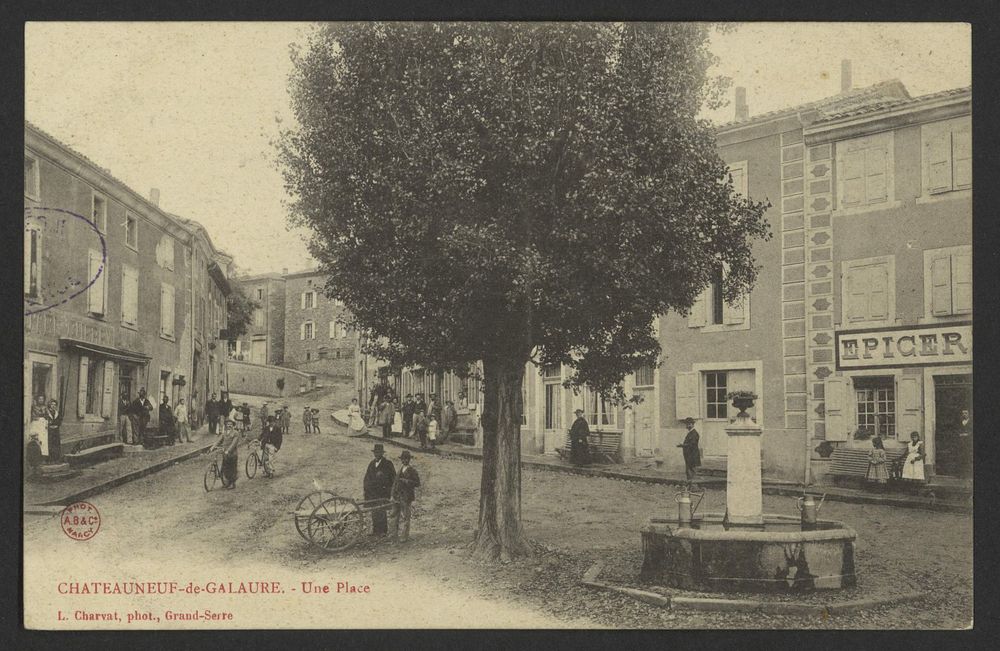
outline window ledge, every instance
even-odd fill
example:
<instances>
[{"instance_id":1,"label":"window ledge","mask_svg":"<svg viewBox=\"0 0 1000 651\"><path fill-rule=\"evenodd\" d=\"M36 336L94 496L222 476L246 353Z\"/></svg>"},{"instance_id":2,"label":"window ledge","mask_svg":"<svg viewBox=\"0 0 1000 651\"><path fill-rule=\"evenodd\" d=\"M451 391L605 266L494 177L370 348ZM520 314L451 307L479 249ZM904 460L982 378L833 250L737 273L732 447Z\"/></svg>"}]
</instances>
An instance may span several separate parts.
<instances>
[{"instance_id":1,"label":"window ledge","mask_svg":"<svg viewBox=\"0 0 1000 651\"><path fill-rule=\"evenodd\" d=\"M940 316L920 317L917 321L918 325L937 325L946 326L952 324L969 322L973 318L973 314L971 312L963 314L955 314Z\"/></svg>"},{"instance_id":2,"label":"window ledge","mask_svg":"<svg viewBox=\"0 0 1000 651\"><path fill-rule=\"evenodd\" d=\"M968 200L972 198L972 189L960 189L937 194L929 194L924 196L920 196L915 199L915 203L919 205L934 204L946 201L964 199Z\"/></svg>"},{"instance_id":3,"label":"window ledge","mask_svg":"<svg viewBox=\"0 0 1000 651\"><path fill-rule=\"evenodd\" d=\"M720 332L739 331L750 330L750 324L747 322L740 324L713 324L702 326L694 326L700 332L708 333L713 332Z\"/></svg>"},{"instance_id":4,"label":"window ledge","mask_svg":"<svg viewBox=\"0 0 1000 651\"><path fill-rule=\"evenodd\" d=\"M138 327L137 324L131 324L123 321L120 326L126 329L134 331L138 331Z\"/></svg>"},{"instance_id":5,"label":"window ledge","mask_svg":"<svg viewBox=\"0 0 1000 651\"><path fill-rule=\"evenodd\" d=\"M106 321L106 318L104 314L92 312L88 312L87 314L90 318L101 321Z\"/></svg>"},{"instance_id":6,"label":"window ledge","mask_svg":"<svg viewBox=\"0 0 1000 651\"><path fill-rule=\"evenodd\" d=\"M126 241L125 246L126 248L134 252L138 253L138 249L137 245L133 245L129 244Z\"/></svg>"},{"instance_id":7,"label":"window ledge","mask_svg":"<svg viewBox=\"0 0 1000 651\"><path fill-rule=\"evenodd\" d=\"M167 340L172 342L175 341L175 337L173 335L169 335L162 332L160 332L159 335L161 339Z\"/></svg>"},{"instance_id":8,"label":"window ledge","mask_svg":"<svg viewBox=\"0 0 1000 651\"><path fill-rule=\"evenodd\" d=\"M872 213L897 209L902 207L902 201L897 200L891 202L875 204L852 208L839 208L831 212L835 216L847 216Z\"/></svg>"}]
</instances>

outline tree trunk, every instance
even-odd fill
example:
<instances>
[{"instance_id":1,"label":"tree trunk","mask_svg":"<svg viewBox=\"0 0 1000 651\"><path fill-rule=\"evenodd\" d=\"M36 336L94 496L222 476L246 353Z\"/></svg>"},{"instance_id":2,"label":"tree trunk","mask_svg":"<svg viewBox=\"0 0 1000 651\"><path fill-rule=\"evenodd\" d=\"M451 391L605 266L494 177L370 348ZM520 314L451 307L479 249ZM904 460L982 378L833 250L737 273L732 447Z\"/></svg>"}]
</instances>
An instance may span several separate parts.
<instances>
[{"instance_id":1,"label":"tree trunk","mask_svg":"<svg viewBox=\"0 0 1000 651\"><path fill-rule=\"evenodd\" d=\"M504 560L531 555L531 547L523 531L521 520L521 478L520 433L522 406L521 390L524 372L524 361L500 360L484 360L484 401L482 417L483 437L483 463L481 483L479 521L473 548L474 557L489 560Z\"/></svg>"}]
</instances>

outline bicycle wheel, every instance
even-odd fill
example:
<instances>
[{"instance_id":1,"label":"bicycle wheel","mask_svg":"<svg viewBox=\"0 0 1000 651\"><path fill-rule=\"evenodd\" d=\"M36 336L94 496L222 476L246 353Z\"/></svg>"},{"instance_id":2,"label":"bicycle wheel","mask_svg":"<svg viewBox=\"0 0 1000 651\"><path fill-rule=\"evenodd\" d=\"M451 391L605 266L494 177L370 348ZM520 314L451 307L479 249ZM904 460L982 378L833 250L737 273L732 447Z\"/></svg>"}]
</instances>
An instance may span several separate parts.
<instances>
[{"instance_id":1,"label":"bicycle wheel","mask_svg":"<svg viewBox=\"0 0 1000 651\"><path fill-rule=\"evenodd\" d=\"M307 526L308 539L314 546L326 552L347 549L363 536L366 529L366 520L357 503L350 499L336 496L323 501L314 509L309 518Z\"/></svg>"},{"instance_id":2,"label":"bicycle wheel","mask_svg":"<svg viewBox=\"0 0 1000 651\"><path fill-rule=\"evenodd\" d=\"M217 464L214 460L206 470L204 477L204 487L206 492L210 492L215 486L216 482L221 478Z\"/></svg>"},{"instance_id":3,"label":"bicycle wheel","mask_svg":"<svg viewBox=\"0 0 1000 651\"><path fill-rule=\"evenodd\" d=\"M249 455L246 462L245 467L246 476L249 478L253 478L256 474L259 463L258 462L258 455L254 452Z\"/></svg>"}]
</instances>

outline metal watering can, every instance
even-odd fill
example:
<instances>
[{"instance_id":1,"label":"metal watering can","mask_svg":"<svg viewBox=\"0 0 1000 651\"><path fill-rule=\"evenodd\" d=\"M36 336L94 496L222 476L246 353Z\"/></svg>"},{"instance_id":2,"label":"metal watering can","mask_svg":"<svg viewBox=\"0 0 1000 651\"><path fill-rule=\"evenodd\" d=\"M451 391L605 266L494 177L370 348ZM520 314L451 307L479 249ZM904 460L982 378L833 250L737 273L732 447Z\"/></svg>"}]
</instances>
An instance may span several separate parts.
<instances>
[{"instance_id":1,"label":"metal watering can","mask_svg":"<svg viewBox=\"0 0 1000 651\"><path fill-rule=\"evenodd\" d=\"M797 499L796 503L801 515L801 520L803 524L816 525L818 518L818 514L825 500L826 495L824 492L818 505L816 502L813 495L805 494Z\"/></svg>"},{"instance_id":2,"label":"metal watering can","mask_svg":"<svg viewBox=\"0 0 1000 651\"><path fill-rule=\"evenodd\" d=\"M681 491L675 494L675 500L678 505L678 521L680 525L690 525L693 517L704 496L704 491L700 492L692 492L687 485ZM696 502L691 501L693 497L697 498Z\"/></svg>"}]
</instances>

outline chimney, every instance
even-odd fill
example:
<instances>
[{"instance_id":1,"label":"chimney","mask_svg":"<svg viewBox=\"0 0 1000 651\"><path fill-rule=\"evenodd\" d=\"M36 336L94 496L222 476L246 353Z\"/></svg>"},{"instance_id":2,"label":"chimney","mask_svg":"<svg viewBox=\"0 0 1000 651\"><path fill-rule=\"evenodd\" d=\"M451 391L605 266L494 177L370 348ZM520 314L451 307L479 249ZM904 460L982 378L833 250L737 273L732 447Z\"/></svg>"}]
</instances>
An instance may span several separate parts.
<instances>
[{"instance_id":1,"label":"chimney","mask_svg":"<svg viewBox=\"0 0 1000 651\"><path fill-rule=\"evenodd\" d=\"M150 191L150 200L155 206L159 207L160 191L156 188L152 188Z\"/></svg>"},{"instance_id":2,"label":"chimney","mask_svg":"<svg viewBox=\"0 0 1000 651\"><path fill-rule=\"evenodd\" d=\"M749 108L746 99L746 87L735 87L735 120L740 121L749 119Z\"/></svg>"},{"instance_id":3,"label":"chimney","mask_svg":"<svg viewBox=\"0 0 1000 651\"><path fill-rule=\"evenodd\" d=\"M852 73L852 63L850 59L843 59L841 63L841 93L847 93L853 88Z\"/></svg>"}]
</instances>

